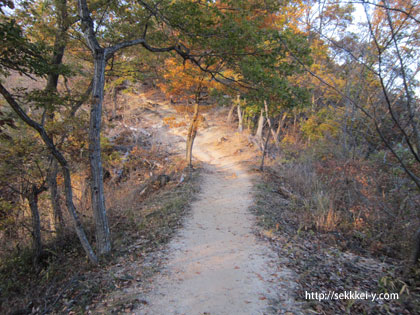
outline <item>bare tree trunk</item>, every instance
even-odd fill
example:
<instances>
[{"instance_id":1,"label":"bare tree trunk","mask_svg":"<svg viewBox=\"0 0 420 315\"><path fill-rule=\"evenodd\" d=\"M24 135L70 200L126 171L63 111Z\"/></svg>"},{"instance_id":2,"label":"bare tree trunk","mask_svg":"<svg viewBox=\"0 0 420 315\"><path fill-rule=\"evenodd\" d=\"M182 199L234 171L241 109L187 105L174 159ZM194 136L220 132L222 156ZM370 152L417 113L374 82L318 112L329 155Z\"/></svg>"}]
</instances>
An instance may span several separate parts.
<instances>
[{"instance_id":1,"label":"bare tree trunk","mask_svg":"<svg viewBox=\"0 0 420 315\"><path fill-rule=\"evenodd\" d=\"M294 118L293 123L293 131L295 135L297 131L297 115L296 110L293 110L293 114Z\"/></svg>"},{"instance_id":2,"label":"bare tree trunk","mask_svg":"<svg viewBox=\"0 0 420 315\"><path fill-rule=\"evenodd\" d=\"M59 200L58 186L57 184L58 164L57 160L52 156L52 164L47 176L48 184L50 192L50 196L51 204L53 208L54 221L55 229L59 234L65 226L65 224Z\"/></svg>"},{"instance_id":3,"label":"bare tree trunk","mask_svg":"<svg viewBox=\"0 0 420 315\"><path fill-rule=\"evenodd\" d=\"M0 81L0 92L19 117L27 124L38 132L46 145L62 167L63 174L64 178L67 208L74 223L76 232L85 251L91 261L96 264L99 263L93 251L78 217L73 201L73 194L71 182L71 178L68 163L62 154L58 151L51 138L47 134L43 126L34 121L26 114L8 91L4 87Z\"/></svg>"},{"instance_id":4,"label":"bare tree trunk","mask_svg":"<svg viewBox=\"0 0 420 315\"><path fill-rule=\"evenodd\" d=\"M54 44L53 49L53 54L51 60L51 64L56 65L61 65L67 43L67 32L70 26L68 19L67 0L55 0L54 3L57 9L57 14L58 28L55 34ZM47 81L46 90L48 90L56 92L59 78L59 72L49 73L47 77Z\"/></svg>"},{"instance_id":5,"label":"bare tree trunk","mask_svg":"<svg viewBox=\"0 0 420 315\"><path fill-rule=\"evenodd\" d=\"M264 109L261 109L260 117L259 117L257 129L255 136L260 140L262 139L263 133L264 123L265 125Z\"/></svg>"},{"instance_id":6,"label":"bare tree trunk","mask_svg":"<svg viewBox=\"0 0 420 315\"><path fill-rule=\"evenodd\" d=\"M264 104L265 108L266 116L270 131L277 147L279 146L278 138L277 137L276 133L273 128L271 121L271 118L269 117L269 113L267 104L265 100L264 99Z\"/></svg>"},{"instance_id":7,"label":"bare tree trunk","mask_svg":"<svg viewBox=\"0 0 420 315\"><path fill-rule=\"evenodd\" d=\"M91 247L77 214L76 209L73 202L73 192L72 188L70 172L68 168L67 163L62 164L62 168L64 177L65 190L66 198L66 202L68 210L73 220L75 227L76 233L80 240L83 247L89 258L93 263L97 264L98 262L97 258Z\"/></svg>"},{"instance_id":8,"label":"bare tree trunk","mask_svg":"<svg viewBox=\"0 0 420 315\"><path fill-rule=\"evenodd\" d=\"M192 153L193 145L197 132L198 126L198 122L199 106L198 102L195 102L194 109L194 113L188 132L187 140L186 153L186 159L189 166L190 167L192 167Z\"/></svg>"},{"instance_id":9,"label":"bare tree trunk","mask_svg":"<svg viewBox=\"0 0 420 315\"><path fill-rule=\"evenodd\" d=\"M414 240L414 246L412 255L411 260L412 264L416 264L418 261L420 257L420 229L418 229L415 235Z\"/></svg>"},{"instance_id":10,"label":"bare tree trunk","mask_svg":"<svg viewBox=\"0 0 420 315\"><path fill-rule=\"evenodd\" d=\"M241 96L237 95L237 106L238 120L238 129L241 133L243 130L243 115L240 104L240 97Z\"/></svg>"},{"instance_id":11,"label":"bare tree trunk","mask_svg":"<svg viewBox=\"0 0 420 315\"><path fill-rule=\"evenodd\" d=\"M102 108L104 93L103 95L105 80L105 69L106 61L103 49L97 49L94 54L94 73L93 94L91 104L89 136L89 155L91 174L91 199L95 222L95 227L97 250L99 255L108 254L111 250L111 245L109 225L106 213L104 192L103 183L103 176L100 141Z\"/></svg>"},{"instance_id":12,"label":"bare tree trunk","mask_svg":"<svg viewBox=\"0 0 420 315\"><path fill-rule=\"evenodd\" d=\"M404 64L403 58L400 51L400 48L397 42L394 22L392 20L389 7L386 8L388 25L389 25L391 32L391 37L395 47L395 51L399 62L401 76L403 83L406 99L405 106L409 115L409 120L412 130L414 141L414 145L418 155L420 151L420 132L418 128L419 121L416 118L416 114L413 109L412 98L408 80L407 75L406 67Z\"/></svg>"},{"instance_id":13,"label":"bare tree trunk","mask_svg":"<svg viewBox=\"0 0 420 315\"><path fill-rule=\"evenodd\" d=\"M58 28L55 34L55 36L52 56L51 59L51 64L59 66L62 62L67 44L67 32L70 26L69 22L67 21L68 15L67 4L67 0L56 0L54 3L57 9L57 14ZM59 232L65 226L61 208L59 202L59 196L57 182L58 164L56 159L51 155L52 164L47 176L48 185L50 189L50 195L54 218L54 223L56 231ZM53 72L48 74L45 90L51 93L57 93L57 89L59 77L59 72ZM54 115L52 112L49 118L54 119Z\"/></svg>"},{"instance_id":14,"label":"bare tree trunk","mask_svg":"<svg viewBox=\"0 0 420 315\"><path fill-rule=\"evenodd\" d=\"M241 133L243 130L243 117L242 112L239 104L237 107L237 109L239 122L238 123L238 129Z\"/></svg>"},{"instance_id":15,"label":"bare tree trunk","mask_svg":"<svg viewBox=\"0 0 420 315\"><path fill-rule=\"evenodd\" d=\"M268 129L267 133L266 138L264 142L262 142L262 156L261 160L260 169L262 172L264 169L264 165L266 153L267 153L268 143L270 135L270 131Z\"/></svg>"},{"instance_id":16,"label":"bare tree trunk","mask_svg":"<svg viewBox=\"0 0 420 315\"><path fill-rule=\"evenodd\" d=\"M235 108L236 108L236 104L233 104L230 109L227 117L227 121L229 124L232 120L233 113Z\"/></svg>"},{"instance_id":17,"label":"bare tree trunk","mask_svg":"<svg viewBox=\"0 0 420 315\"><path fill-rule=\"evenodd\" d=\"M275 135L276 133L276 137L275 137L278 141L280 133L283 128L285 119L286 119L287 115L287 113L284 113L282 117L279 120L277 129Z\"/></svg>"},{"instance_id":18,"label":"bare tree trunk","mask_svg":"<svg viewBox=\"0 0 420 315\"><path fill-rule=\"evenodd\" d=\"M39 211L38 206L38 195L45 189L39 190L34 184L27 196L31 212L32 220L32 233L33 239L34 259L35 263L38 263L41 256L42 251L42 247L41 228Z\"/></svg>"}]
</instances>

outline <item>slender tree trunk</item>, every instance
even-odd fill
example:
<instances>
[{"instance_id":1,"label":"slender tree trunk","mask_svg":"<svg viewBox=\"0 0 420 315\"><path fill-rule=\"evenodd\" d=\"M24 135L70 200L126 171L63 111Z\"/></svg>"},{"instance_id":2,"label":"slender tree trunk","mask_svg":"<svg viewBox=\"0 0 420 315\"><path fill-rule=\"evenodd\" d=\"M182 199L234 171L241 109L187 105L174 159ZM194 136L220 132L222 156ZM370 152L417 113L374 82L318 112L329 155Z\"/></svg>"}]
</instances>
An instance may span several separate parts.
<instances>
[{"instance_id":1,"label":"slender tree trunk","mask_svg":"<svg viewBox=\"0 0 420 315\"><path fill-rule=\"evenodd\" d=\"M252 133L251 132L251 130L253 123L252 125L253 119L250 118L252 117L247 117L246 122L246 124L248 132Z\"/></svg>"},{"instance_id":2,"label":"slender tree trunk","mask_svg":"<svg viewBox=\"0 0 420 315\"><path fill-rule=\"evenodd\" d=\"M52 156L52 164L49 171L47 176L48 184L50 191L50 197L51 203L53 210L55 230L60 234L64 228L65 224L62 211L59 200L58 186L57 184L58 164L57 160Z\"/></svg>"},{"instance_id":3,"label":"slender tree trunk","mask_svg":"<svg viewBox=\"0 0 420 315\"><path fill-rule=\"evenodd\" d=\"M297 114L295 110L293 112L294 117L293 124L293 131L296 136L297 128Z\"/></svg>"},{"instance_id":4,"label":"slender tree trunk","mask_svg":"<svg viewBox=\"0 0 420 315\"><path fill-rule=\"evenodd\" d=\"M67 20L68 15L67 12L67 0L54 0L57 10L57 14L58 28L55 34L53 53L51 59L51 64L58 66L62 64L62 62L67 44L67 32L70 25ZM58 171L58 164L56 159L51 155L52 164L47 177L48 185L50 189L50 197L53 210L55 228L58 233L63 229L65 225L59 201L59 195L57 181L56 179ZM45 91L52 93L57 93L57 89L59 77L59 73L57 72L48 73ZM54 115L52 112L49 116L53 121Z\"/></svg>"},{"instance_id":5,"label":"slender tree trunk","mask_svg":"<svg viewBox=\"0 0 420 315\"><path fill-rule=\"evenodd\" d=\"M238 122L238 129L241 133L243 130L243 119L242 112L239 104L237 107L238 117L239 121Z\"/></svg>"},{"instance_id":6,"label":"slender tree trunk","mask_svg":"<svg viewBox=\"0 0 420 315\"><path fill-rule=\"evenodd\" d=\"M238 129L241 133L243 130L243 118L242 111L240 105L240 99L238 94L237 100L238 98L237 110L239 122L238 120Z\"/></svg>"},{"instance_id":7,"label":"slender tree trunk","mask_svg":"<svg viewBox=\"0 0 420 315\"><path fill-rule=\"evenodd\" d=\"M12 96L0 82L0 94L2 94L6 100L19 117L27 124L38 132L46 146L49 148L52 154L57 160L62 167L64 179L66 199L67 208L75 226L75 229L81 243L86 253L91 261L96 264L99 263L93 251L78 217L73 201L73 196L71 178L68 163L64 157L57 149L52 140L48 135L42 125L39 124L30 118L22 109Z\"/></svg>"},{"instance_id":8,"label":"slender tree trunk","mask_svg":"<svg viewBox=\"0 0 420 315\"><path fill-rule=\"evenodd\" d=\"M67 20L68 16L67 9L67 0L55 0L54 3L57 9L57 14L58 28L55 34L54 44L53 49L53 54L51 60L51 65L61 65L67 43L67 32L70 26L69 22ZM59 75L58 73L49 73L47 77L47 81L46 90L48 90L56 92L58 83Z\"/></svg>"},{"instance_id":9,"label":"slender tree trunk","mask_svg":"<svg viewBox=\"0 0 420 315\"><path fill-rule=\"evenodd\" d=\"M257 129L255 136L260 140L262 139L263 135L263 130L265 122L264 111L264 109L261 109L260 117L259 117Z\"/></svg>"},{"instance_id":10,"label":"slender tree trunk","mask_svg":"<svg viewBox=\"0 0 420 315\"><path fill-rule=\"evenodd\" d=\"M278 139L274 130L271 122L271 118L269 117L269 113L267 104L265 100L264 101L265 110L266 114L267 120L269 127L271 133L277 147L279 147L279 144Z\"/></svg>"},{"instance_id":11,"label":"slender tree trunk","mask_svg":"<svg viewBox=\"0 0 420 315\"><path fill-rule=\"evenodd\" d=\"M418 261L420 257L420 229L418 229L415 235L414 240L414 246L412 255L411 260L412 264L416 264Z\"/></svg>"},{"instance_id":12,"label":"slender tree trunk","mask_svg":"<svg viewBox=\"0 0 420 315\"><path fill-rule=\"evenodd\" d=\"M187 140L186 153L186 159L189 166L190 167L192 167L192 153L193 145L197 132L198 126L198 122L199 106L198 102L195 102L194 109L194 113L188 132Z\"/></svg>"},{"instance_id":13,"label":"slender tree trunk","mask_svg":"<svg viewBox=\"0 0 420 315\"><path fill-rule=\"evenodd\" d=\"M103 95L105 80L105 69L106 61L103 49L96 49L94 56L94 75L93 92L91 106L89 136L89 155L91 174L91 199L95 222L97 251L99 255L108 254L111 250L111 244L109 227L106 213L104 192L103 183L103 176L100 141L102 108L104 93Z\"/></svg>"},{"instance_id":14,"label":"slender tree trunk","mask_svg":"<svg viewBox=\"0 0 420 315\"><path fill-rule=\"evenodd\" d=\"M66 200L67 207L72 219L75 226L76 233L83 247L89 258L93 263L97 264L98 260L87 238L81 223L78 217L73 201L73 194L71 180L70 172L68 168L67 163L62 164L62 169L64 177L65 190Z\"/></svg>"},{"instance_id":15,"label":"slender tree trunk","mask_svg":"<svg viewBox=\"0 0 420 315\"><path fill-rule=\"evenodd\" d=\"M270 135L270 131L268 129L267 132L266 138L264 142L262 142L262 156L261 160L260 169L262 172L264 169L264 167L265 157L268 150L268 143Z\"/></svg>"},{"instance_id":16,"label":"slender tree trunk","mask_svg":"<svg viewBox=\"0 0 420 315\"><path fill-rule=\"evenodd\" d=\"M406 70L406 66L404 65L404 61L400 51L400 48L397 41L397 34L395 31L395 26L394 22L391 17L390 9L388 7L387 1L383 1L387 4L386 13L387 19L391 32L391 38L394 44L395 52L399 62L401 76L403 83L405 94L406 99L405 106L409 115L409 121L412 128L412 132L414 140L414 147L415 145L417 155L420 154L420 140L419 121L416 117L415 105L412 101L412 97L410 89L410 85L408 81L408 78ZM414 104L414 109L412 108Z\"/></svg>"},{"instance_id":17,"label":"slender tree trunk","mask_svg":"<svg viewBox=\"0 0 420 315\"><path fill-rule=\"evenodd\" d=\"M276 132L276 138L278 141L280 134L281 130L282 131L284 124L285 118L286 120L287 115L285 112L282 117L279 119L278 126Z\"/></svg>"},{"instance_id":18,"label":"slender tree trunk","mask_svg":"<svg viewBox=\"0 0 420 315\"><path fill-rule=\"evenodd\" d=\"M39 211L38 206L38 195L43 191L38 189L34 184L27 197L29 204L31 212L32 220L32 225L33 245L35 260L34 258L35 263L38 263L41 256L42 251L42 247L41 228Z\"/></svg>"},{"instance_id":19,"label":"slender tree trunk","mask_svg":"<svg viewBox=\"0 0 420 315\"><path fill-rule=\"evenodd\" d=\"M234 110L236 108L236 104L233 104L230 109L228 114L227 121L229 123L231 123Z\"/></svg>"}]
</instances>

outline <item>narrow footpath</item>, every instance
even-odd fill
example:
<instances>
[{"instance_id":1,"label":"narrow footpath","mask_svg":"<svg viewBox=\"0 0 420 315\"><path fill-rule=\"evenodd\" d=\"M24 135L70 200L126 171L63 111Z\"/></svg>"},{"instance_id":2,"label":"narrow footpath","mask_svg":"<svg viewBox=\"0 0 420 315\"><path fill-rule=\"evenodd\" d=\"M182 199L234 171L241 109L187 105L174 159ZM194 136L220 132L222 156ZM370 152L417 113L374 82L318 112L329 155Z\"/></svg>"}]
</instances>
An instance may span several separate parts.
<instances>
[{"instance_id":1,"label":"narrow footpath","mask_svg":"<svg viewBox=\"0 0 420 315\"><path fill-rule=\"evenodd\" d=\"M250 175L236 162L215 147L214 144L220 136L216 127L207 129L199 134L194 145L194 157L202 161L204 168L200 194L197 201L192 204L192 214L186 221L185 225L169 245L167 261L162 271L153 279L153 288L146 298L147 304L136 310L137 314L264 314L270 313L269 307L270 301L277 299L276 287L280 280L276 271L275 254L253 234L254 218L248 209L252 202L251 181Z\"/></svg>"}]
</instances>

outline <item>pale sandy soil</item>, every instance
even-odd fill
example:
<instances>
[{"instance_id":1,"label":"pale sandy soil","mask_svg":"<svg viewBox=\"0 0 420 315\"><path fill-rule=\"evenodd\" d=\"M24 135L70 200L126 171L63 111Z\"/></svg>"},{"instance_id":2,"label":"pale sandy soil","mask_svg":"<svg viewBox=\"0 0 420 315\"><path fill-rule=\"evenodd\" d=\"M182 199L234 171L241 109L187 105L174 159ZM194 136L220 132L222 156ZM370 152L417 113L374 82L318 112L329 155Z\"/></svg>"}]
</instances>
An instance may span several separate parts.
<instances>
[{"instance_id":1,"label":"pale sandy soil","mask_svg":"<svg viewBox=\"0 0 420 315\"><path fill-rule=\"evenodd\" d=\"M255 156L255 152L247 152L246 145L248 141L223 123L224 117L214 112L207 117L208 125L200 129L194 145L193 153L195 164L203 168L202 175L201 192L191 208L191 214L187 217L183 227L165 249L152 255L152 260L160 260L161 269L148 284L143 284L115 292L108 298L115 302L127 299L141 301L133 313L138 314L168 315L173 314L300 314L298 305L292 297L295 285L291 270L281 267L277 255L270 249L270 245L256 236L255 229L255 217L248 211L252 203L252 175L244 165L244 161ZM173 128L164 127L162 121L164 117L176 117L177 121L185 121L187 115L177 114L164 100L155 100L157 106L150 114L142 113L141 121L133 120L131 129L141 126L149 125L161 145L178 146L181 153L185 152L185 137L188 126ZM96 308L96 312L107 313L111 311L107 306Z\"/></svg>"},{"instance_id":2,"label":"pale sandy soil","mask_svg":"<svg viewBox=\"0 0 420 315\"><path fill-rule=\"evenodd\" d=\"M252 189L251 175L238 162L218 140L227 133L220 126L216 125L200 131L194 146L193 156L202 162L204 170L201 193L192 206L192 213L185 223L184 227L169 245L167 260L162 271L154 280L148 293L143 298L148 303L135 311L138 314L270 314L270 303L280 299L285 305L285 309L294 309L293 300L288 296L294 283L282 280L290 277L289 270L277 268L276 256L267 245L258 239L253 232L254 216L247 210L252 203Z\"/></svg>"}]
</instances>

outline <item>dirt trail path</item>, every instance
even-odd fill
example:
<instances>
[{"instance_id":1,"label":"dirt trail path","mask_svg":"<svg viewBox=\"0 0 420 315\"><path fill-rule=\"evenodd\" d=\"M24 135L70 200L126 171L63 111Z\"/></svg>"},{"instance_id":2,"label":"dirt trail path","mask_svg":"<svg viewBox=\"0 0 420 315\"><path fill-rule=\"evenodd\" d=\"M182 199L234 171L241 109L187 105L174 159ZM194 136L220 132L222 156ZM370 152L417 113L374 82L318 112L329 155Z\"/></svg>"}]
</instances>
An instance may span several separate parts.
<instances>
[{"instance_id":1,"label":"dirt trail path","mask_svg":"<svg viewBox=\"0 0 420 315\"><path fill-rule=\"evenodd\" d=\"M169 254L163 270L154 280L152 290L146 298L147 304L135 313L140 314L269 314L269 301L276 298L275 293L279 275L276 271L275 254L264 244L256 238L253 232L254 218L248 211L251 201L251 176L233 160L217 149L216 142L222 136L217 127L208 128L199 134L194 145L194 156L204 162L204 172L200 195L192 207L192 212L184 227L169 245Z\"/></svg>"}]
</instances>

